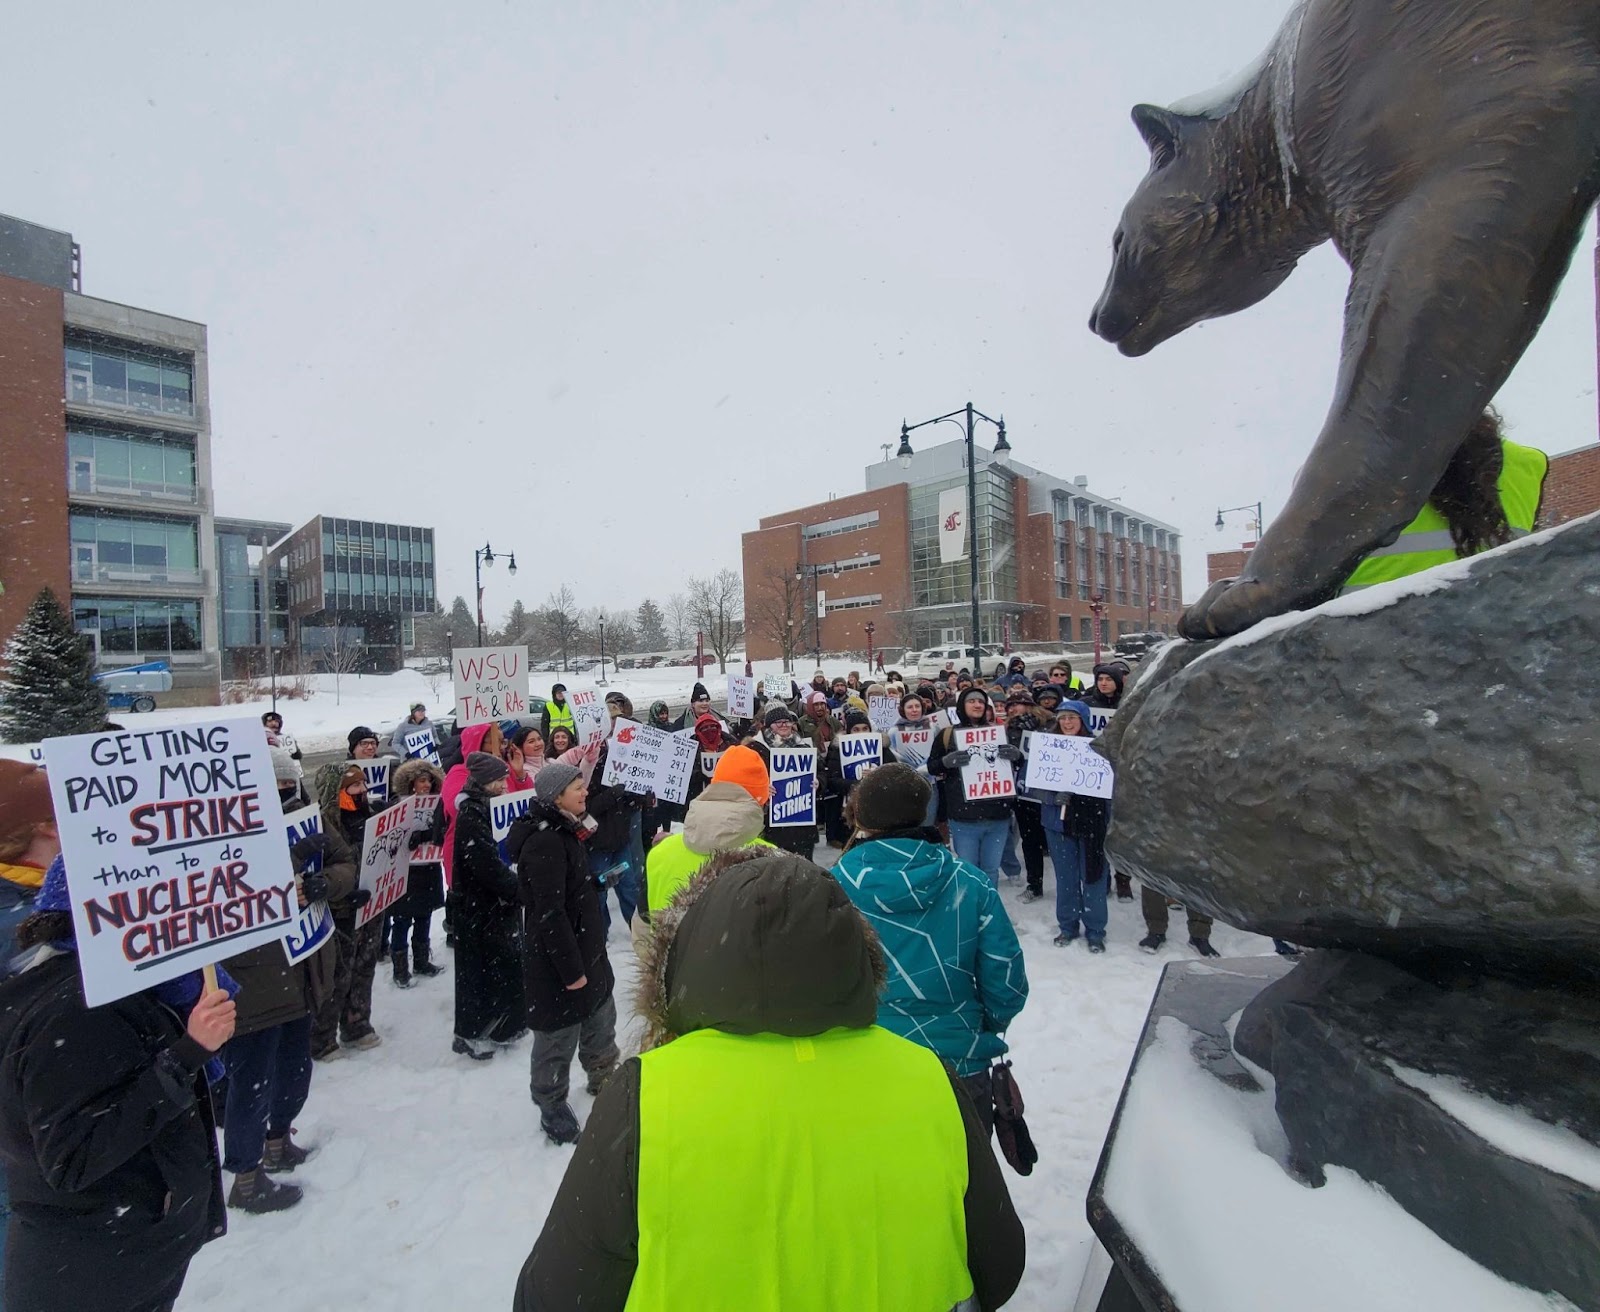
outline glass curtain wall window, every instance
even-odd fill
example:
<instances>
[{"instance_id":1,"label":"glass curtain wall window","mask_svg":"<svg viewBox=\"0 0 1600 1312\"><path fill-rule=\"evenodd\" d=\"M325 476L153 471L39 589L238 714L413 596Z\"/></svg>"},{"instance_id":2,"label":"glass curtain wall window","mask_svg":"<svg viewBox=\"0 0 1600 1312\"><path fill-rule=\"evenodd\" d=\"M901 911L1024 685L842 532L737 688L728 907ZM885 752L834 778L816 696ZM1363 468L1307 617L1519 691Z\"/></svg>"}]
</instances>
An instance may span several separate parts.
<instances>
[{"instance_id":1,"label":"glass curtain wall window","mask_svg":"<svg viewBox=\"0 0 1600 1312\"><path fill-rule=\"evenodd\" d=\"M111 406L144 412L193 417L193 365L187 360L133 348L81 343L65 347L66 399L70 402Z\"/></svg>"},{"instance_id":2,"label":"glass curtain wall window","mask_svg":"<svg viewBox=\"0 0 1600 1312\"><path fill-rule=\"evenodd\" d=\"M84 495L99 492L127 493L190 502L196 502L195 451L191 440L175 436L74 428L68 432L68 477L70 490Z\"/></svg>"},{"instance_id":3,"label":"glass curtain wall window","mask_svg":"<svg viewBox=\"0 0 1600 1312\"><path fill-rule=\"evenodd\" d=\"M95 578L162 579L185 582L200 582L197 527L193 521L137 518L87 511L75 511L69 516L74 577L81 580Z\"/></svg>"},{"instance_id":4,"label":"glass curtain wall window","mask_svg":"<svg viewBox=\"0 0 1600 1312\"><path fill-rule=\"evenodd\" d=\"M100 652L109 655L156 657L179 653L200 651L201 647L200 602L194 601L155 599L101 599L80 597L73 600L74 624L79 632L97 634Z\"/></svg>"}]
</instances>

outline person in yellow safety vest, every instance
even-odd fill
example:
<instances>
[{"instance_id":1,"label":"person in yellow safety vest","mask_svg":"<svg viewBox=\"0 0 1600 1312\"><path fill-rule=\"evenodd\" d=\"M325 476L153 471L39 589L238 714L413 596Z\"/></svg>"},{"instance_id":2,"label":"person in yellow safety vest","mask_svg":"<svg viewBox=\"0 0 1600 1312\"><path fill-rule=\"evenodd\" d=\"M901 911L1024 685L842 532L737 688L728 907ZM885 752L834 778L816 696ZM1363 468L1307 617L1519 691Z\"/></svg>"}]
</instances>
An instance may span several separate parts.
<instances>
[{"instance_id":1,"label":"person in yellow safety vest","mask_svg":"<svg viewBox=\"0 0 1600 1312\"><path fill-rule=\"evenodd\" d=\"M650 921L709 859L713 852L752 845L772 847L761 838L770 786L767 768L759 753L748 747L737 745L724 750L713 771L711 781L687 808L682 832L669 835L653 846L646 859L646 907Z\"/></svg>"},{"instance_id":2,"label":"person in yellow safety vest","mask_svg":"<svg viewBox=\"0 0 1600 1312\"><path fill-rule=\"evenodd\" d=\"M1433 566L1468 557L1531 532L1538 515L1549 460L1543 452L1507 440L1502 436L1500 416L1490 407L1475 424L1418 515L1392 544L1376 549L1359 564L1343 585L1343 593L1409 576Z\"/></svg>"},{"instance_id":3,"label":"person in yellow safety vest","mask_svg":"<svg viewBox=\"0 0 1600 1312\"><path fill-rule=\"evenodd\" d=\"M959 1080L931 1051L873 1024L886 969L877 937L834 879L798 855L749 849L717 854L661 915L641 984L648 1025L643 1054L620 1065L600 1094L545 1222L519 1276L514 1312L947 1312L970 1298L982 1309L1000 1308L1018 1287L1025 1261L1025 1238L985 1132Z\"/></svg>"},{"instance_id":4,"label":"person in yellow safety vest","mask_svg":"<svg viewBox=\"0 0 1600 1312\"><path fill-rule=\"evenodd\" d=\"M550 699L546 701L541 718L541 736L548 741L552 728L563 727L570 731L575 742L577 738L574 714L566 698L566 685L556 682L552 687Z\"/></svg>"}]
</instances>

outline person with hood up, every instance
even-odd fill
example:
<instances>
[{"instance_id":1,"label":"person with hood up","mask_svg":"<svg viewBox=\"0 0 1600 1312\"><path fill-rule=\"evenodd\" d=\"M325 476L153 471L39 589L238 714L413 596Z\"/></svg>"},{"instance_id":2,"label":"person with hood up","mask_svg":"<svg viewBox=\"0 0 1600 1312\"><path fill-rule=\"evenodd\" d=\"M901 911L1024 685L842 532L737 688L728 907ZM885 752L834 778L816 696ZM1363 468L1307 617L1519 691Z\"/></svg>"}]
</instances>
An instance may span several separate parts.
<instances>
[{"instance_id":1,"label":"person with hood up","mask_svg":"<svg viewBox=\"0 0 1600 1312\"><path fill-rule=\"evenodd\" d=\"M641 846L647 853L659 833L670 832L673 822L682 818L683 808L651 793L641 817ZM651 727L665 733L673 732L670 708L665 701L658 700L651 703L646 722Z\"/></svg>"},{"instance_id":2,"label":"person with hood up","mask_svg":"<svg viewBox=\"0 0 1600 1312\"><path fill-rule=\"evenodd\" d=\"M567 687L562 683L554 683L552 687L550 699L545 703L541 718L540 728L543 738L549 742L553 728L564 727L571 733L573 744L577 741L575 718L566 697Z\"/></svg>"},{"instance_id":3,"label":"person with hood up","mask_svg":"<svg viewBox=\"0 0 1600 1312\"><path fill-rule=\"evenodd\" d=\"M1104 663L1093 666L1095 686L1082 700L1089 708L1116 709L1120 704L1127 671L1113 663Z\"/></svg>"},{"instance_id":4,"label":"person with hood up","mask_svg":"<svg viewBox=\"0 0 1600 1312\"><path fill-rule=\"evenodd\" d=\"M311 1021L332 987L336 971L336 948L328 941L308 957L292 965L278 940L227 959L225 969L239 984L235 1033L222 1052L227 1072L223 1168L235 1177L226 1205L254 1215L280 1211L301 1202L302 1189L271 1178L302 1166L313 1153L292 1141L292 1125L307 1100L312 1078ZM298 840L290 850L301 908L312 902L344 900L355 889L358 871L353 863L328 861L329 842L325 834L313 833Z\"/></svg>"},{"instance_id":5,"label":"person with hood up","mask_svg":"<svg viewBox=\"0 0 1600 1312\"><path fill-rule=\"evenodd\" d=\"M893 969L879 1005L877 1023L931 1049L961 1077L987 1129L994 1125L990 1064L1008 1050L1002 1034L1026 1003L1028 983L1021 947L1000 896L987 876L942 846L937 832L921 823L933 785L925 776L898 762L870 772L855 792L856 834L832 872L878 935Z\"/></svg>"},{"instance_id":6,"label":"person with hood up","mask_svg":"<svg viewBox=\"0 0 1600 1312\"><path fill-rule=\"evenodd\" d=\"M949 825L951 845L957 855L986 874L997 885L1004 851L1010 840L1013 805L1011 798L984 798L968 802L961 768L971 759L968 752L957 747L954 725L945 727L934 740L927 769L942 791L944 810ZM969 687L960 697L957 706L960 727L972 727L993 723L993 708L985 691ZM1006 742L997 749L997 758L1013 763L1021 759L1020 749Z\"/></svg>"},{"instance_id":7,"label":"person with hood up","mask_svg":"<svg viewBox=\"0 0 1600 1312\"><path fill-rule=\"evenodd\" d=\"M1081 932L1091 953L1104 952L1108 919L1107 898L1110 871L1104 844L1110 816L1110 802L1090 796L1064 792L1040 794L1040 813L1056 882L1057 947L1076 942ZM1071 737L1093 737L1089 728L1089 708L1079 700L1064 701L1056 712L1055 732Z\"/></svg>"},{"instance_id":8,"label":"person with hood up","mask_svg":"<svg viewBox=\"0 0 1600 1312\"><path fill-rule=\"evenodd\" d=\"M412 754L407 748L405 740L407 735L421 731L426 731L432 736L436 750L439 745L437 729L427 714L426 704L421 703L411 705L407 718L399 723L391 736L389 744L390 752L402 760L408 759Z\"/></svg>"},{"instance_id":9,"label":"person with hood up","mask_svg":"<svg viewBox=\"0 0 1600 1312\"><path fill-rule=\"evenodd\" d=\"M503 733L498 724L490 722L470 725L462 729L459 735L462 753L462 762L450 768L445 775L441 793L440 805L445 814L446 827L443 844L444 854L444 868L447 887L453 886L454 831L460 796L469 782L466 757L479 752L497 757L502 754L504 746Z\"/></svg>"},{"instance_id":10,"label":"person with hood up","mask_svg":"<svg viewBox=\"0 0 1600 1312\"><path fill-rule=\"evenodd\" d=\"M404 988L411 986L413 975L431 979L445 972L431 960L431 914L444 905L444 883L442 862L417 860L418 849L442 843L445 819L436 808L432 823L412 833L408 839L411 855L405 894L389 908L388 946L395 985ZM394 772L391 789L396 802L408 796L429 796L441 793L443 773L427 759L412 759L401 764Z\"/></svg>"},{"instance_id":11,"label":"person with hood up","mask_svg":"<svg viewBox=\"0 0 1600 1312\"><path fill-rule=\"evenodd\" d=\"M541 771L529 810L514 823L507 843L517 855L517 873L524 925L523 971L528 1023L534 1031L529 1086L546 1137L557 1145L577 1142L580 1129L569 1098L571 1064L575 1055L586 1074L588 1093L597 1095L620 1057L615 1040L614 976L606 951L606 931L585 851L597 828L586 810L587 790L580 770L557 762Z\"/></svg>"},{"instance_id":12,"label":"person with hood up","mask_svg":"<svg viewBox=\"0 0 1600 1312\"><path fill-rule=\"evenodd\" d=\"M691 771L686 793L686 804L691 804L708 784L723 753L737 742L726 723L713 713L706 712L693 721L692 730L698 749Z\"/></svg>"},{"instance_id":13,"label":"person with hood up","mask_svg":"<svg viewBox=\"0 0 1600 1312\"><path fill-rule=\"evenodd\" d=\"M642 1054L623 1063L604 1088L518 1281L514 1311L730 1308L795 1312L946 1312L971 1298L983 1309L1000 1308L1015 1291L1024 1267L1024 1235L986 1134L960 1080L929 1051L875 1024L886 965L876 936L835 879L793 854L724 852L701 871L661 920L639 988L649 1023Z\"/></svg>"},{"instance_id":14,"label":"person with hood up","mask_svg":"<svg viewBox=\"0 0 1600 1312\"><path fill-rule=\"evenodd\" d=\"M1026 688L1029 684L1025 658L1019 655L1013 655L1003 670L997 667L994 682L999 689L1006 691L1018 686Z\"/></svg>"},{"instance_id":15,"label":"person with hood up","mask_svg":"<svg viewBox=\"0 0 1600 1312\"><path fill-rule=\"evenodd\" d=\"M0 1155L11 1199L5 1258L5 1306L11 1312L164 1312L176 1302L192 1257L227 1228L207 1067L235 1032L236 1006L226 989L203 991L199 971L90 1009L84 1002L65 867L60 857L53 860L17 938L26 955L20 970L0 985Z\"/></svg>"},{"instance_id":16,"label":"person with hood up","mask_svg":"<svg viewBox=\"0 0 1600 1312\"><path fill-rule=\"evenodd\" d=\"M766 763L756 751L743 745L729 748L718 762L710 783L687 809L682 832L667 836L651 850L647 859L646 901L649 921L653 921L714 852L754 845L769 849L772 845L762 838L770 786Z\"/></svg>"},{"instance_id":17,"label":"person with hood up","mask_svg":"<svg viewBox=\"0 0 1600 1312\"><path fill-rule=\"evenodd\" d=\"M381 916L357 929L357 910L371 899L370 890L355 888L343 897L331 897L329 904L334 922L335 971L331 986L313 1018L312 1051L314 1060L327 1061L345 1057L347 1047L367 1051L383 1042L371 1025L372 988L382 944ZM366 822L371 813L364 774L358 766L327 764L318 770L314 782L326 846L326 860L336 865L350 864L359 870Z\"/></svg>"},{"instance_id":18,"label":"person with hood up","mask_svg":"<svg viewBox=\"0 0 1600 1312\"><path fill-rule=\"evenodd\" d=\"M796 717L788 708L780 705L769 709L765 717L762 732L747 744L761 756L770 778L772 752L778 750L813 747L798 734ZM769 822L763 831L763 839L776 848L810 859L815 849L817 837L817 825L770 825L770 802L769 798ZM817 794L823 792L815 782L813 787L818 809L825 817L829 809L828 798ZM834 796L832 800L832 810L837 811L842 804L842 797Z\"/></svg>"},{"instance_id":19,"label":"person with hood up","mask_svg":"<svg viewBox=\"0 0 1600 1312\"><path fill-rule=\"evenodd\" d=\"M513 1043L527 1032L517 920L520 897L516 876L501 859L494 837L489 800L504 793L507 770L503 760L484 752L473 752L466 758L467 784L460 794L453 840L452 920L455 936L454 1052L479 1062L491 1060L498 1048Z\"/></svg>"},{"instance_id":20,"label":"person with hood up","mask_svg":"<svg viewBox=\"0 0 1600 1312\"><path fill-rule=\"evenodd\" d=\"M1022 852L1022 866L1026 876L1026 885L1021 898L1024 903L1042 899L1046 840L1040 817L1039 798L1024 788L1026 760L1019 760L1014 763L1017 777L1014 815ZM1021 749L1024 734L1053 726L1053 720L1041 718L1033 696L1026 687L1013 683L1005 702L1007 743Z\"/></svg>"}]
</instances>

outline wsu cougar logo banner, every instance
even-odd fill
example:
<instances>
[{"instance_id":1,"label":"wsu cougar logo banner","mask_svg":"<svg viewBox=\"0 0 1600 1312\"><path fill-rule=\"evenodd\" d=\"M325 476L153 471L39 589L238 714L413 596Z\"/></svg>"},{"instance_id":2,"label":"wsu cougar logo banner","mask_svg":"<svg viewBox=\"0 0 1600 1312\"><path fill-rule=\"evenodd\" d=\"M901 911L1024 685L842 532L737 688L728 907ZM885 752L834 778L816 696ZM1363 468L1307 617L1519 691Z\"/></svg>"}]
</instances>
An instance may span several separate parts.
<instances>
[{"instance_id":1,"label":"wsu cougar logo banner","mask_svg":"<svg viewBox=\"0 0 1600 1312\"><path fill-rule=\"evenodd\" d=\"M967 510L965 504L965 487L954 487L941 492L938 504L940 562L946 564L964 559L966 555Z\"/></svg>"}]
</instances>

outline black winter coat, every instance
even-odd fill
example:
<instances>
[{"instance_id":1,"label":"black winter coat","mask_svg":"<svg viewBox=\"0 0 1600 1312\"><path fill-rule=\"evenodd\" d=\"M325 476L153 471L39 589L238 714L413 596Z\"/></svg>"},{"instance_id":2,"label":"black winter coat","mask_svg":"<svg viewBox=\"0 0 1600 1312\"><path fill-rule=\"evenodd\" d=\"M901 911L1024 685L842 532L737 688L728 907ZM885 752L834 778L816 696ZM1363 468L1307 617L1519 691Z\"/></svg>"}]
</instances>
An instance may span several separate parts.
<instances>
[{"instance_id":1,"label":"black winter coat","mask_svg":"<svg viewBox=\"0 0 1600 1312\"><path fill-rule=\"evenodd\" d=\"M200 1247L226 1230L214 1121L202 1069L209 1055L188 1037L177 1015L147 991L91 1009L84 1002L75 954L64 952L0 984L0 1161L4 1162L13 1214L6 1250L5 1305L9 1312L121 1312L149 1305L181 1272Z\"/></svg>"},{"instance_id":2,"label":"black winter coat","mask_svg":"<svg viewBox=\"0 0 1600 1312\"><path fill-rule=\"evenodd\" d=\"M1013 812L1013 799L1007 798L967 801L961 767L946 768L942 763L944 756L959 750L954 727L948 726L935 736L926 771L941 790L942 815L950 821L975 822L1009 819ZM960 727L978 727L964 724Z\"/></svg>"},{"instance_id":3,"label":"black winter coat","mask_svg":"<svg viewBox=\"0 0 1600 1312\"><path fill-rule=\"evenodd\" d=\"M618 852L628 847L631 835L631 815L643 811L647 800L645 795L626 791L619 785L604 785L599 782L603 777L609 750L609 743L602 747L596 759L586 805L590 817L596 821L598 828L588 841L591 846L601 851Z\"/></svg>"},{"instance_id":4,"label":"black winter coat","mask_svg":"<svg viewBox=\"0 0 1600 1312\"><path fill-rule=\"evenodd\" d=\"M459 922L474 924L498 919L519 904L518 879L500 858L494 837L487 796L470 784L460 795L454 838L453 876L454 916Z\"/></svg>"},{"instance_id":5,"label":"black winter coat","mask_svg":"<svg viewBox=\"0 0 1600 1312\"><path fill-rule=\"evenodd\" d=\"M577 1024L599 1008L612 994L615 980L606 951L605 925L583 842L578 836L576 823L553 805L535 800L513 826L508 841L515 853L524 912L524 986L530 1027L544 1033ZM567 986L584 977L588 980L582 989L570 990Z\"/></svg>"}]
</instances>

